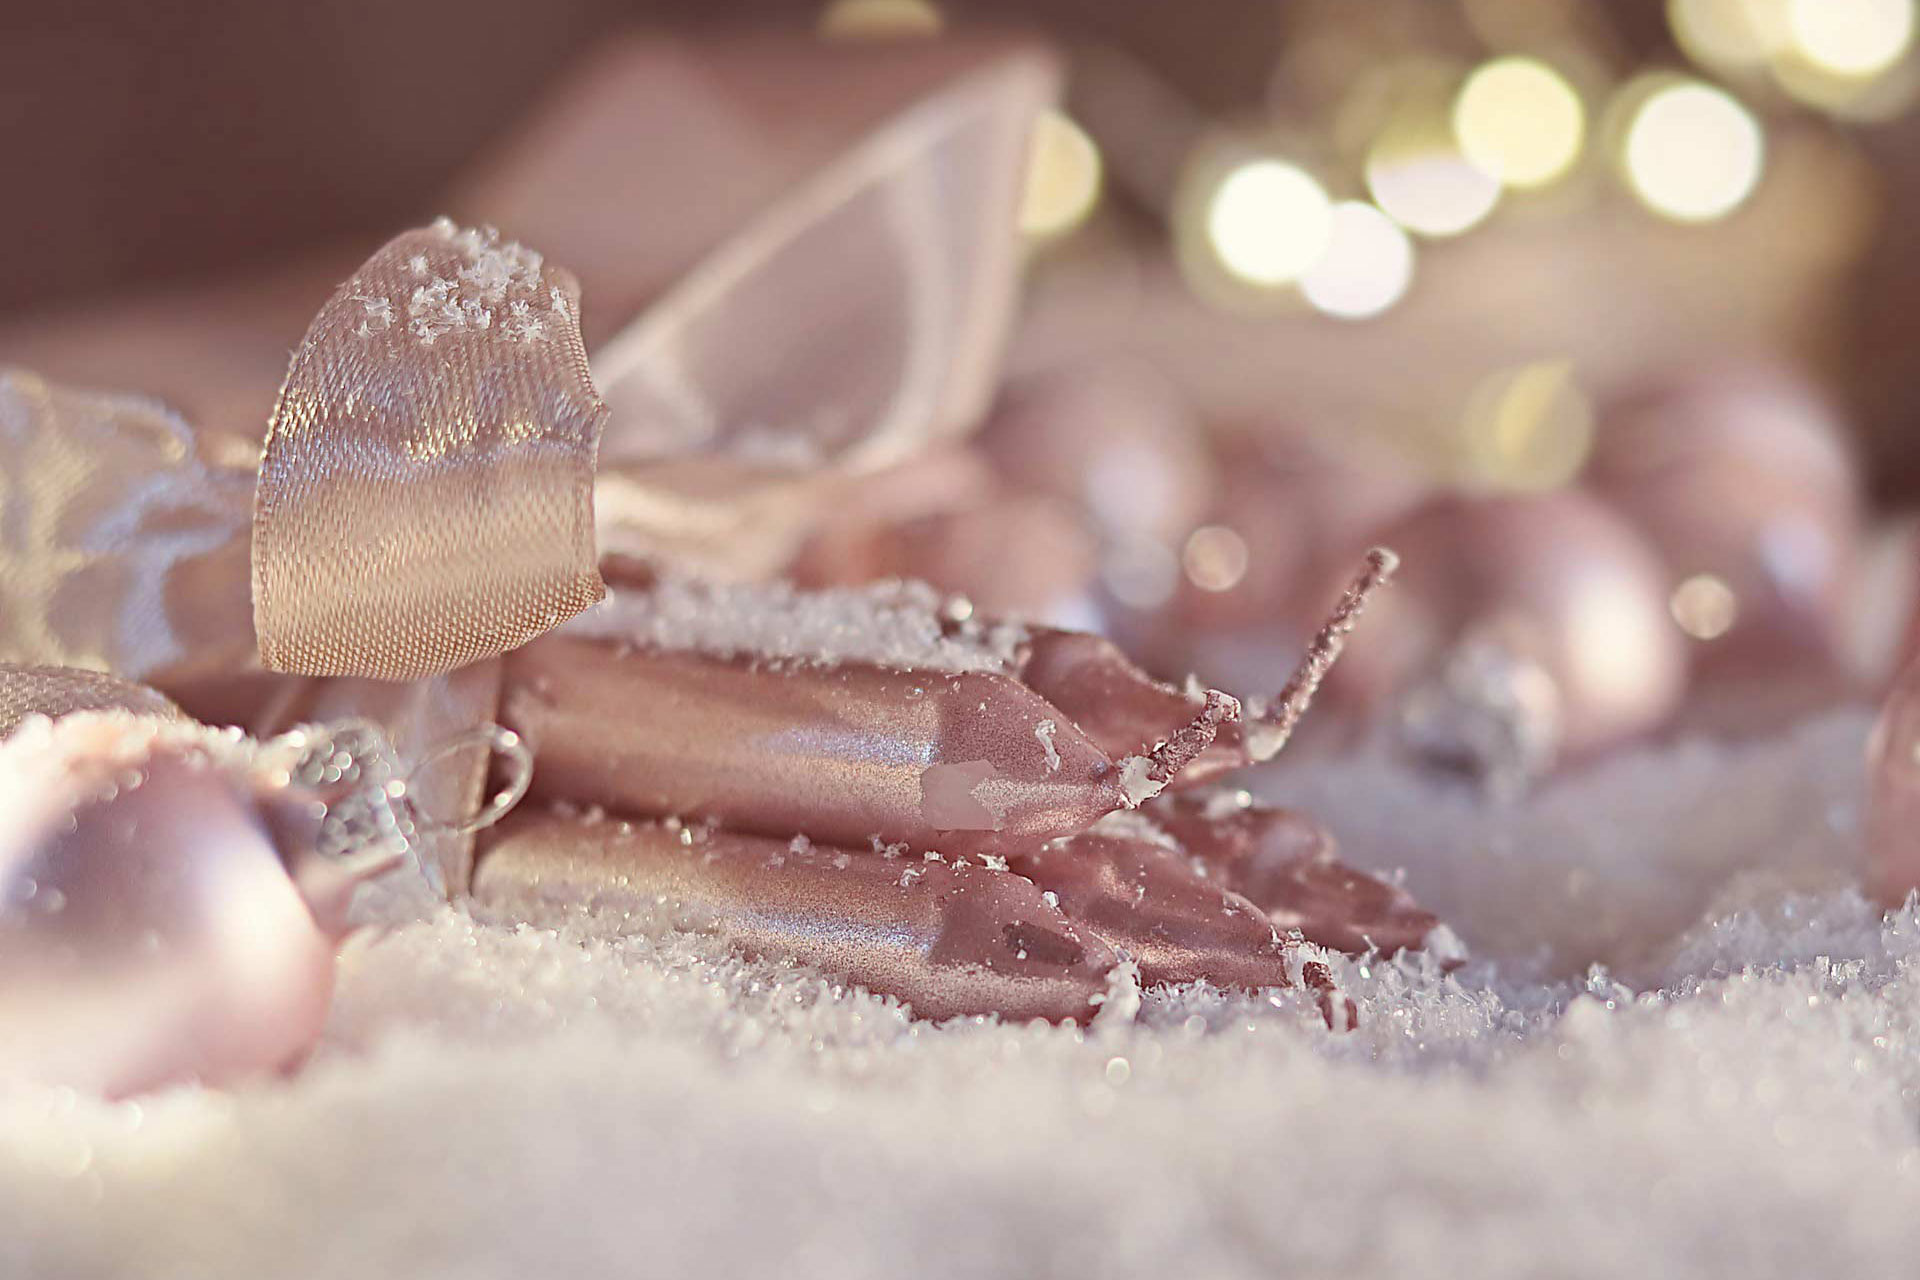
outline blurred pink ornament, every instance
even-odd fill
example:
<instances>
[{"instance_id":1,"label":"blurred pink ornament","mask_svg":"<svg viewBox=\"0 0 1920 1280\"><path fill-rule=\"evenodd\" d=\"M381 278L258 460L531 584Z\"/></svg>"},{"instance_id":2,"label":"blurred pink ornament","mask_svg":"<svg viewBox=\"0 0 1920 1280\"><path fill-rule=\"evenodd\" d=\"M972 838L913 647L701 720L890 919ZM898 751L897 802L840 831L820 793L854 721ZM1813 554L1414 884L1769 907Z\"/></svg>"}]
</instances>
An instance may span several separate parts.
<instances>
[{"instance_id":1,"label":"blurred pink ornament","mask_svg":"<svg viewBox=\"0 0 1920 1280\"><path fill-rule=\"evenodd\" d=\"M1405 552L1400 588L1381 597L1368 639L1333 677L1375 705L1391 698L1407 743L1421 754L1498 782L1520 783L1549 769L1555 760L1604 748L1656 727L1675 709L1683 689L1684 653L1679 633L1668 616L1663 565L1643 537L1604 504L1576 490L1542 495L1439 500L1378 535Z\"/></svg>"},{"instance_id":2,"label":"blurred pink ornament","mask_svg":"<svg viewBox=\"0 0 1920 1280\"><path fill-rule=\"evenodd\" d=\"M861 584L895 578L921 580L944 592L958 593L983 613L1049 621L1078 621L1098 563L1094 536L1074 510L1049 495L1004 491L993 493L958 510L923 515L893 524L845 523L820 531L807 543L788 575L802 587Z\"/></svg>"},{"instance_id":3,"label":"blurred pink ornament","mask_svg":"<svg viewBox=\"0 0 1920 1280\"><path fill-rule=\"evenodd\" d=\"M979 436L980 445L1009 485L1049 494L1080 509L1103 538L1148 537L1173 545L1204 520L1214 492L1214 467L1198 422L1172 386L1147 368L1110 362L1085 362L1031 375L1008 387Z\"/></svg>"},{"instance_id":4,"label":"blurred pink ornament","mask_svg":"<svg viewBox=\"0 0 1920 1280\"><path fill-rule=\"evenodd\" d=\"M1645 531L1666 560L1669 606L1678 626L1695 641L1693 659L1703 676L1771 677L1809 661L1831 671L1849 658L1848 609L1862 555L1863 515L1857 465L1836 413L1811 387L1780 368L1746 365L1705 374L1628 406L1603 427L1589 476L1595 489Z\"/></svg>"},{"instance_id":5,"label":"blurred pink ornament","mask_svg":"<svg viewBox=\"0 0 1920 1280\"><path fill-rule=\"evenodd\" d=\"M848 486L849 511L816 534L795 565L791 576L808 587L855 584L893 577L916 578L964 596L985 612L1071 625L1098 625L1097 574L1146 544L1169 563L1187 532L1203 519L1213 488L1212 463L1197 425L1169 385L1146 370L1107 362L1059 368L1027 377L1005 391L969 451L941 450Z\"/></svg>"},{"instance_id":6,"label":"blurred pink ornament","mask_svg":"<svg viewBox=\"0 0 1920 1280\"><path fill-rule=\"evenodd\" d=\"M345 907L355 884L396 864L406 846L373 819L382 808L346 804L358 763L345 738L290 736L263 747L234 732L118 711L25 721L0 750L0 1081L60 1085L116 1096L185 1081L223 1083L292 1067L309 1054L325 1022L332 992L336 946L348 930Z\"/></svg>"},{"instance_id":7,"label":"blurred pink ornament","mask_svg":"<svg viewBox=\"0 0 1920 1280\"><path fill-rule=\"evenodd\" d=\"M1851 671L1860 685L1871 690L1885 692L1907 661L1920 653L1920 538L1920 516L1909 509L1873 518L1863 539L1861 565L1846 614Z\"/></svg>"},{"instance_id":8,"label":"blurred pink ornament","mask_svg":"<svg viewBox=\"0 0 1920 1280\"><path fill-rule=\"evenodd\" d=\"M1889 692L1869 742L1868 755L1869 796L1867 830L1869 863L1868 882L1870 890L1885 906L1898 907L1920 884L1920 660L1915 660L1900 673Z\"/></svg>"},{"instance_id":9,"label":"blurred pink ornament","mask_svg":"<svg viewBox=\"0 0 1920 1280\"><path fill-rule=\"evenodd\" d=\"M1332 582L1345 579L1360 547L1378 540L1379 531L1420 502L1425 486L1390 460L1362 446L1340 447L1296 431L1271 429L1221 436L1212 446L1218 482L1203 521L1170 546L1175 574L1166 604L1143 617L1122 615L1120 631L1154 669L1167 676L1197 672L1210 682L1246 688L1264 688L1291 666L1325 610Z\"/></svg>"}]
</instances>

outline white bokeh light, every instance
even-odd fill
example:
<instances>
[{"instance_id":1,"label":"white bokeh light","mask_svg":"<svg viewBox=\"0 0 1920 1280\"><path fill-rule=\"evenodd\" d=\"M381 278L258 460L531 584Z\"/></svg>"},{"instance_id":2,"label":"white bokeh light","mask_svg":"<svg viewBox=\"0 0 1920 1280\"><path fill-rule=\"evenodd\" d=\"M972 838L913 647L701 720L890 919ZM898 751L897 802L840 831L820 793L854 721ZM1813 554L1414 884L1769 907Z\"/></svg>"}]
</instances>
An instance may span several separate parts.
<instances>
[{"instance_id":1,"label":"white bokeh light","mask_svg":"<svg viewBox=\"0 0 1920 1280\"><path fill-rule=\"evenodd\" d=\"M1100 152L1090 136L1071 118L1057 110L1046 110L1036 121L1029 151L1029 162L1019 218L1023 233L1044 239L1059 236L1079 225L1090 214L1100 195L1103 167Z\"/></svg>"},{"instance_id":2,"label":"white bokeh light","mask_svg":"<svg viewBox=\"0 0 1920 1280\"><path fill-rule=\"evenodd\" d=\"M1298 167L1272 158L1245 162L1229 171L1213 191L1205 215L1206 237L1221 265L1235 277L1252 284L1271 288L1294 281L1324 254L1332 229L1331 202L1320 184Z\"/></svg>"},{"instance_id":3,"label":"white bokeh light","mask_svg":"<svg viewBox=\"0 0 1920 1280\"><path fill-rule=\"evenodd\" d=\"M1368 188L1378 206L1405 228L1432 238L1460 235L1484 220L1498 204L1503 183L1464 157L1448 129L1444 142L1414 137L1380 139L1368 157L1365 174Z\"/></svg>"},{"instance_id":4,"label":"white bokeh light","mask_svg":"<svg viewBox=\"0 0 1920 1280\"><path fill-rule=\"evenodd\" d=\"M1835 75L1866 78L1886 70L1903 56L1913 41L1915 25L1914 0L1792 0L1788 13L1793 44L1798 52L1816 66Z\"/></svg>"},{"instance_id":5,"label":"white bokeh light","mask_svg":"<svg viewBox=\"0 0 1920 1280\"><path fill-rule=\"evenodd\" d=\"M1579 96L1570 83L1551 67L1530 57L1507 57L1494 60L1475 71L1464 84L1455 103L1452 120L1455 135L1466 158L1477 167L1511 187L1530 188L1546 185L1565 174L1579 155L1585 132L1585 111Z\"/></svg>"},{"instance_id":6,"label":"white bokeh light","mask_svg":"<svg viewBox=\"0 0 1920 1280\"><path fill-rule=\"evenodd\" d=\"M1758 121L1737 101L1722 90L1690 80L1655 91L1640 105L1627 131L1623 156L1627 179L1638 196L1654 211L1679 221L1709 221L1726 215L1748 198L1759 180L1764 160L1764 140Z\"/></svg>"},{"instance_id":7,"label":"white bokeh light","mask_svg":"<svg viewBox=\"0 0 1920 1280\"><path fill-rule=\"evenodd\" d=\"M1301 277L1300 290L1314 307L1328 314L1347 319L1360 319L1376 315L1392 307L1406 292L1413 276L1414 250L1409 236L1379 209L1364 201L1346 201L1333 206L1331 232L1324 255Z\"/></svg>"}]
</instances>

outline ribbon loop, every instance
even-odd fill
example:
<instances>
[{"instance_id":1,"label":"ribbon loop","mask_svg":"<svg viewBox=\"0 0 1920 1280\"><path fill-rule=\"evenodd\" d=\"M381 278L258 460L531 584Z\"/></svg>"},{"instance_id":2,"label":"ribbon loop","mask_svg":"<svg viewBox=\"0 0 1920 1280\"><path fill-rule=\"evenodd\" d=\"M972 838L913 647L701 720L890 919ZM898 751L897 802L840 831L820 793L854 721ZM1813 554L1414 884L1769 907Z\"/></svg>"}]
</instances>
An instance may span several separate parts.
<instances>
[{"instance_id":1,"label":"ribbon loop","mask_svg":"<svg viewBox=\"0 0 1920 1280\"><path fill-rule=\"evenodd\" d=\"M270 424L256 490L252 560L254 621L262 660L269 669L313 675L409 679L442 673L517 647L597 601L605 592L596 567L592 496L595 456L607 411L590 379L578 325L579 291L574 279L519 245L442 221L392 239L334 293L315 319L293 360Z\"/></svg>"}]
</instances>

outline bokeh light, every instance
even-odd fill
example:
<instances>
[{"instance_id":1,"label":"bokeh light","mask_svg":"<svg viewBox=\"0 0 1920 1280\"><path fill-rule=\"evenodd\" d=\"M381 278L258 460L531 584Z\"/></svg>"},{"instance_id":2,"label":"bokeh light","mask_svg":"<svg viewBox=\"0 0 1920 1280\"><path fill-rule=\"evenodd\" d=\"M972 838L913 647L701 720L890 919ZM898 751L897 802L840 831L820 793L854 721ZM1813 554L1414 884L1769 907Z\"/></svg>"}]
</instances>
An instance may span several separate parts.
<instances>
[{"instance_id":1,"label":"bokeh light","mask_svg":"<svg viewBox=\"0 0 1920 1280\"><path fill-rule=\"evenodd\" d=\"M1327 314L1348 319L1361 319L1382 313L1401 299L1412 281L1415 254L1411 240L1399 226L1374 206L1362 201L1344 201L1333 206L1330 236L1323 256L1300 279L1301 292L1314 307Z\"/></svg>"},{"instance_id":2,"label":"bokeh light","mask_svg":"<svg viewBox=\"0 0 1920 1280\"><path fill-rule=\"evenodd\" d=\"M1231 590L1245 577L1250 561L1249 547L1240 534L1223 525L1208 525L1195 530L1187 539L1181 558L1182 565L1189 580L1202 590L1219 593Z\"/></svg>"},{"instance_id":3,"label":"bokeh light","mask_svg":"<svg viewBox=\"0 0 1920 1280\"><path fill-rule=\"evenodd\" d=\"M1771 68L1777 86L1796 101L1831 116L1851 122L1881 122L1891 120L1909 111L1920 96L1920 77L1911 59L1904 59L1881 74L1859 77L1838 74L1796 53L1781 57Z\"/></svg>"},{"instance_id":4,"label":"bokeh light","mask_svg":"<svg viewBox=\"0 0 1920 1280\"><path fill-rule=\"evenodd\" d=\"M928 0L833 0L822 12L817 24L819 35L831 39L891 38L936 35L944 29L944 18L939 8Z\"/></svg>"},{"instance_id":5,"label":"bokeh light","mask_svg":"<svg viewBox=\"0 0 1920 1280\"><path fill-rule=\"evenodd\" d=\"M1593 444L1595 416L1591 401L1577 385L1570 360L1549 359L1498 371L1483 380L1470 397L1462 423L1462 479L1472 488L1538 493L1572 482L1586 462Z\"/></svg>"},{"instance_id":6,"label":"bokeh light","mask_svg":"<svg viewBox=\"0 0 1920 1280\"><path fill-rule=\"evenodd\" d=\"M944 19L939 8L928 0L832 0L821 13L817 26L820 35L830 39L848 39L891 38L934 35L943 31Z\"/></svg>"},{"instance_id":7,"label":"bokeh light","mask_svg":"<svg viewBox=\"0 0 1920 1280\"><path fill-rule=\"evenodd\" d=\"M1716 639L1732 628L1738 617L1738 599L1732 588L1722 579L1712 574L1702 573L1690 576L1676 586L1669 601L1671 615L1683 631L1692 638L1703 641Z\"/></svg>"},{"instance_id":8,"label":"bokeh light","mask_svg":"<svg viewBox=\"0 0 1920 1280\"><path fill-rule=\"evenodd\" d=\"M1169 547L1152 537L1136 535L1117 538L1107 551L1100 569L1101 580L1107 591L1122 605L1139 610L1153 610L1165 604L1177 588L1182 568L1181 560Z\"/></svg>"},{"instance_id":9,"label":"bokeh light","mask_svg":"<svg viewBox=\"0 0 1920 1280\"><path fill-rule=\"evenodd\" d=\"M1453 107L1453 129L1463 154L1476 167L1511 187L1530 188L1546 185L1566 173L1578 157L1585 134L1585 112L1579 96L1567 79L1545 63L1526 57L1504 57L1485 64L1467 79Z\"/></svg>"},{"instance_id":10,"label":"bokeh light","mask_svg":"<svg viewBox=\"0 0 1920 1280\"><path fill-rule=\"evenodd\" d=\"M1208 200L1205 217L1206 237L1218 261L1230 274L1247 283L1269 288L1291 283L1322 257L1332 233L1332 205L1325 191L1316 180L1299 167L1277 159L1263 158L1244 162L1226 172Z\"/></svg>"},{"instance_id":11,"label":"bokeh light","mask_svg":"<svg viewBox=\"0 0 1920 1280\"><path fill-rule=\"evenodd\" d=\"M1483 221L1497 205L1502 188L1500 180L1468 159L1461 151L1448 118L1404 118L1387 128L1369 150L1364 171L1368 188L1378 206L1405 228L1431 238L1459 235Z\"/></svg>"},{"instance_id":12,"label":"bokeh light","mask_svg":"<svg viewBox=\"0 0 1920 1280\"><path fill-rule=\"evenodd\" d=\"M1102 160L1096 144L1076 122L1058 110L1047 110L1036 121L1030 146L1028 170L1019 218L1023 232L1037 238L1053 238L1067 233L1086 219L1099 199L1102 177Z\"/></svg>"},{"instance_id":13,"label":"bokeh light","mask_svg":"<svg viewBox=\"0 0 1920 1280\"><path fill-rule=\"evenodd\" d=\"M1794 49L1812 65L1839 76L1868 77L1884 72L1902 58L1913 42L1915 23L1914 0L1791 0L1788 14Z\"/></svg>"},{"instance_id":14,"label":"bokeh light","mask_svg":"<svg viewBox=\"0 0 1920 1280\"><path fill-rule=\"evenodd\" d=\"M1728 214L1750 196L1760 177L1764 159L1764 139L1758 122L1741 104L1723 90L1695 81L1679 81L1653 91L1641 101L1627 128L1622 159L1628 183L1643 202L1659 214L1682 222L1710 221Z\"/></svg>"},{"instance_id":15,"label":"bokeh light","mask_svg":"<svg viewBox=\"0 0 1920 1280\"><path fill-rule=\"evenodd\" d=\"M1792 37L1786 0L1669 0L1668 17L1677 43L1696 63L1713 69L1744 70L1760 67L1789 47Z\"/></svg>"}]
</instances>

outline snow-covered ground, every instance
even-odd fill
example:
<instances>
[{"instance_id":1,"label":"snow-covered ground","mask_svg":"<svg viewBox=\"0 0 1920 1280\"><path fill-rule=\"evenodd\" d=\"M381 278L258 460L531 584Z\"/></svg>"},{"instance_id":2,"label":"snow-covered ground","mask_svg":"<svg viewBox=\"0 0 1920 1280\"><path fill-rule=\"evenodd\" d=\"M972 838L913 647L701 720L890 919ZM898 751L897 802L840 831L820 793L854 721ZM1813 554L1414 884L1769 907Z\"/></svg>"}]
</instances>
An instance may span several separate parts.
<instances>
[{"instance_id":1,"label":"snow-covered ground","mask_svg":"<svg viewBox=\"0 0 1920 1280\"><path fill-rule=\"evenodd\" d=\"M1686 743L1623 755L1504 811L1425 781L1383 757L1275 766L1272 793L1329 817L1355 864L1407 867L1409 885L1468 942L1475 959L1450 977L1413 961L1345 966L1362 1027L1330 1034L1304 1000L1150 991L1129 1023L1118 1000L1092 1029L911 1024L892 1006L790 969L733 961L711 940L576 918L555 931L441 910L351 948L326 1045L300 1077L229 1093L184 1090L113 1105L61 1093L0 1100L0 1275L228 1277L735 1275L824 1276L1663 1276L1913 1276L1920 1245L1920 921L1911 910L1884 917L1858 894L1862 713L1848 711L1738 749Z\"/></svg>"}]
</instances>

